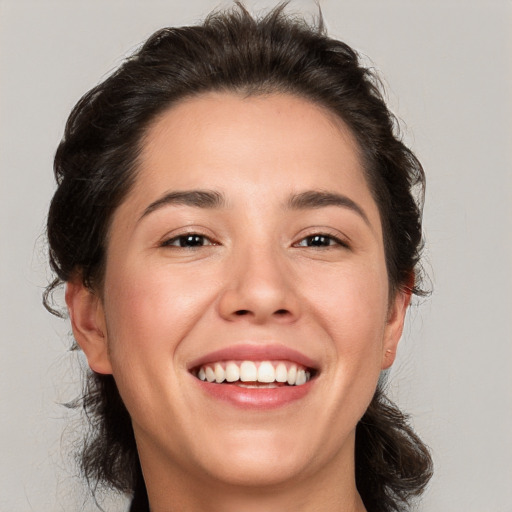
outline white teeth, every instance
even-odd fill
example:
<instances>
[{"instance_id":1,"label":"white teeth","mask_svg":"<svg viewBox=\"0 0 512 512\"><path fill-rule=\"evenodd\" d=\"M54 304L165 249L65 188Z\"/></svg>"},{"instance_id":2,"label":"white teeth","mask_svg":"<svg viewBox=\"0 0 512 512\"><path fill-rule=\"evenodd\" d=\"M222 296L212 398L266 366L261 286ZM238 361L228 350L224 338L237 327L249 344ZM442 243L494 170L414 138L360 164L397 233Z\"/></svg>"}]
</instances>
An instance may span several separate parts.
<instances>
[{"instance_id":1,"label":"white teeth","mask_svg":"<svg viewBox=\"0 0 512 512\"><path fill-rule=\"evenodd\" d=\"M237 383L242 387L256 388L273 387L278 387L276 383L287 383L291 386L299 386L304 384L309 381L311 377L311 373L305 368L292 363L264 361L259 362L247 361L243 361L240 363L233 361L224 362L217 362L213 364L201 366L197 372L198 379L212 383L214 382L219 384L224 382L233 383ZM253 383L251 384L241 384L243 383Z\"/></svg>"},{"instance_id":2,"label":"white teeth","mask_svg":"<svg viewBox=\"0 0 512 512\"><path fill-rule=\"evenodd\" d=\"M302 385L306 383L306 374L305 370L301 369L299 371L298 369L295 385Z\"/></svg>"},{"instance_id":3,"label":"white teeth","mask_svg":"<svg viewBox=\"0 0 512 512\"><path fill-rule=\"evenodd\" d=\"M270 383L275 381L275 371L273 365L267 361L263 361L259 366L257 376L257 381L264 383Z\"/></svg>"},{"instance_id":4,"label":"white teeth","mask_svg":"<svg viewBox=\"0 0 512 512\"><path fill-rule=\"evenodd\" d=\"M243 361L240 367L240 380L243 382L250 382L257 381L257 368L255 364L251 361Z\"/></svg>"},{"instance_id":5,"label":"white teeth","mask_svg":"<svg viewBox=\"0 0 512 512\"><path fill-rule=\"evenodd\" d=\"M206 380L209 382L211 382L215 381L215 374L212 368L208 366L205 369Z\"/></svg>"},{"instance_id":6,"label":"white teeth","mask_svg":"<svg viewBox=\"0 0 512 512\"><path fill-rule=\"evenodd\" d=\"M289 385L295 385L296 381L297 371L297 367L294 365L292 365L288 371L287 381Z\"/></svg>"},{"instance_id":7,"label":"white teeth","mask_svg":"<svg viewBox=\"0 0 512 512\"><path fill-rule=\"evenodd\" d=\"M227 382L234 382L240 379L240 371L238 365L233 362L228 362L226 366L226 378Z\"/></svg>"},{"instance_id":8,"label":"white teeth","mask_svg":"<svg viewBox=\"0 0 512 512\"><path fill-rule=\"evenodd\" d=\"M214 369L215 377L215 381L218 383L222 383L225 379L225 372L223 368L220 363L216 363Z\"/></svg>"},{"instance_id":9,"label":"white teeth","mask_svg":"<svg viewBox=\"0 0 512 512\"><path fill-rule=\"evenodd\" d=\"M282 383L286 382L288 377L288 371L285 364L280 362L277 366L275 373L275 380Z\"/></svg>"}]
</instances>

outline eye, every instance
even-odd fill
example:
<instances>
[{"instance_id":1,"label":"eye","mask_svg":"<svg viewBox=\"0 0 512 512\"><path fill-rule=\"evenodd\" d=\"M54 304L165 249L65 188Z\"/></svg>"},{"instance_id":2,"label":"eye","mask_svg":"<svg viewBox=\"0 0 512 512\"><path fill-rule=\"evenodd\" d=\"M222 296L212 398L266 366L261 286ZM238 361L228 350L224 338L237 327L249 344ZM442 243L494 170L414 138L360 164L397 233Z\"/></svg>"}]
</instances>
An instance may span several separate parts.
<instances>
[{"instance_id":1,"label":"eye","mask_svg":"<svg viewBox=\"0 0 512 512\"><path fill-rule=\"evenodd\" d=\"M314 234L304 238L294 245L300 247L308 247L319 248L340 246L345 247L349 246L344 242L338 238L331 235L323 234Z\"/></svg>"},{"instance_id":2,"label":"eye","mask_svg":"<svg viewBox=\"0 0 512 512\"><path fill-rule=\"evenodd\" d=\"M161 245L163 247L194 248L206 246L216 245L213 241L204 235L193 233L189 233L180 235L164 241Z\"/></svg>"}]
</instances>

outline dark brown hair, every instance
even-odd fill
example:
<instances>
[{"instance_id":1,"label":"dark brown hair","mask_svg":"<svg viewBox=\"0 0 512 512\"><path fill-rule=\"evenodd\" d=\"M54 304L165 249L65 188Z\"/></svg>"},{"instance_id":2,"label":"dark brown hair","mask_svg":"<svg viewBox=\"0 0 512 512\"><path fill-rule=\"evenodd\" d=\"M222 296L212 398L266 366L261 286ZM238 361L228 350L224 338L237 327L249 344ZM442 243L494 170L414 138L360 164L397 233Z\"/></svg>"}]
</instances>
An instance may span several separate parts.
<instances>
[{"instance_id":1,"label":"dark brown hair","mask_svg":"<svg viewBox=\"0 0 512 512\"><path fill-rule=\"evenodd\" d=\"M387 267L391 291L407 286L420 295L419 260L422 245L421 206L424 184L423 169L415 156L401 141L396 120L385 104L380 83L375 73L362 65L356 52L344 43L327 36L321 20L315 27L285 13L282 4L260 19L254 18L239 4L231 10L212 14L199 26L165 28L155 33L107 79L87 93L72 110L55 157L55 171L58 187L51 204L48 219L49 259L57 278L46 289L44 303L52 312L51 293L57 286L79 275L91 289L101 289L106 248L106 237L112 215L133 184L144 135L150 123L174 102L209 91L233 91L252 96L276 92L296 95L317 103L337 115L350 128L358 143L368 182L382 219ZM356 430L356 483L368 512L385 512L406 510L412 499L423 491L432 473L432 463L427 449L409 426L403 414L387 400L379 388ZM90 484L103 484L128 493L144 488L131 422L112 376L91 372L86 377L83 396L73 404L85 410L91 429L81 453L81 469ZM419 200L415 199L414 188L419 189Z\"/></svg>"}]
</instances>

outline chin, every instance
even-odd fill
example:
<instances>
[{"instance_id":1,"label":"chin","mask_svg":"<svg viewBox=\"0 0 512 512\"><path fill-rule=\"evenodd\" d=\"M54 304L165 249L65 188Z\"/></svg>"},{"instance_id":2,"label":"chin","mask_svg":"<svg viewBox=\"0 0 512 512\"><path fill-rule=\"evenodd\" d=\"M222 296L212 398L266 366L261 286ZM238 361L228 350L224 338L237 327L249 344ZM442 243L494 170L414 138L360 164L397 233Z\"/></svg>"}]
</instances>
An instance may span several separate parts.
<instances>
[{"instance_id":1,"label":"chin","mask_svg":"<svg viewBox=\"0 0 512 512\"><path fill-rule=\"evenodd\" d=\"M208 450L203 450L202 464L206 472L215 479L228 485L234 485L244 487L268 487L284 485L288 482L295 482L302 477L315 471L315 467L322 464L321 457L322 449L318 447L310 433L287 425L285 429L233 431L224 436L216 435L217 443Z\"/></svg>"},{"instance_id":2,"label":"chin","mask_svg":"<svg viewBox=\"0 0 512 512\"><path fill-rule=\"evenodd\" d=\"M294 481L308 469L307 460L301 460L300 456L284 456L279 451L266 447L265 452L252 450L248 450L243 453L237 453L235 457L230 456L214 467L208 468L211 475L220 482L239 487L252 487L261 489L266 487L281 486L290 481Z\"/></svg>"}]
</instances>

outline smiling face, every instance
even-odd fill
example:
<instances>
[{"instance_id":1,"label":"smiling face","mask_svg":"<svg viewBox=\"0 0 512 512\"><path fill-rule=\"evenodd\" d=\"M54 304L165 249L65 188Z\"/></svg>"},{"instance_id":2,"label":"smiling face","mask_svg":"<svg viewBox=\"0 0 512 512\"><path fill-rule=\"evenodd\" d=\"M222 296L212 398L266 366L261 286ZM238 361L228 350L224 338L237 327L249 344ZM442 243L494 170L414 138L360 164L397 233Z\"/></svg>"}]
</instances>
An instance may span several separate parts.
<instances>
[{"instance_id":1,"label":"smiling face","mask_svg":"<svg viewBox=\"0 0 512 512\"><path fill-rule=\"evenodd\" d=\"M155 481L169 475L169 481L236 484L255 486L301 482L332 474L353 481L354 429L373 396L381 369L391 365L409 298L399 292L390 305L380 214L364 177L355 142L347 128L331 114L304 99L279 94L245 98L229 93L210 93L178 103L158 118L147 133L136 183L114 215L109 234L103 293L94 296L78 283L68 283L67 298L76 337L95 371L113 374L131 416L145 475Z\"/></svg>"}]
</instances>

